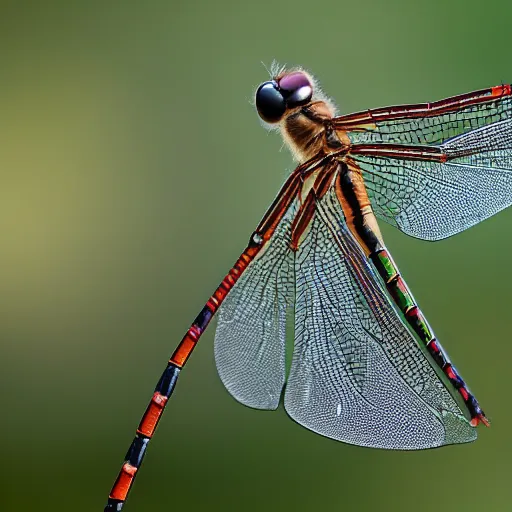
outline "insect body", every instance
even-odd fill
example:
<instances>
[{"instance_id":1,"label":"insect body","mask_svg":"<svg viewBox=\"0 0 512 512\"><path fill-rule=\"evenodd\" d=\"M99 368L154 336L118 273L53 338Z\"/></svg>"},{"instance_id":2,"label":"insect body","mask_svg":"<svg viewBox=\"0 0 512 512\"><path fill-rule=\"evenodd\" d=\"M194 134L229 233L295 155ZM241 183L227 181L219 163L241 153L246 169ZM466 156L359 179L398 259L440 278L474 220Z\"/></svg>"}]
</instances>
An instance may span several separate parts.
<instances>
[{"instance_id":1,"label":"insect body","mask_svg":"<svg viewBox=\"0 0 512 512\"><path fill-rule=\"evenodd\" d=\"M396 106L337 116L332 103L322 96L311 75L300 69L279 72L256 91L256 107L262 120L278 127L300 165L292 172L249 240L249 244L200 312L171 357L159 381L104 509L120 511L180 372L213 316L221 306L215 340L215 357L219 374L228 391L240 402L259 409L277 409L284 389L284 407L291 417L309 429L335 439L362 446L410 450L474 441L478 424L489 422L470 390L442 348L386 248L377 223L377 217L392 224L408 235L427 240L438 240L456 234L512 204L512 87L501 85L431 103ZM295 347L288 377L285 366L285 342L287 311L294 306Z\"/></svg>"}]
</instances>

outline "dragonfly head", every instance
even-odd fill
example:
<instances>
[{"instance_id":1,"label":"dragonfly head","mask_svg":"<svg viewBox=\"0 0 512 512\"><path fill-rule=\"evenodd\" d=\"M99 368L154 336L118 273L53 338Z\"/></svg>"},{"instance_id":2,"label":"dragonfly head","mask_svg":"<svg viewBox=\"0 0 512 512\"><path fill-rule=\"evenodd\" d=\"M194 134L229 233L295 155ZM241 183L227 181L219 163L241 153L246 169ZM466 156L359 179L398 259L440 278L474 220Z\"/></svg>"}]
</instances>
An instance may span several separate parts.
<instances>
[{"instance_id":1,"label":"dragonfly head","mask_svg":"<svg viewBox=\"0 0 512 512\"><path fill-rule=\"evenodd\" d=\"M312 82L307 74L301 71L295 71L293 72L285 73L270 81L265 82L259 86L256 92L256 106L259 115L263 121L272 124L280 122L288 110L308 104L311 100L313 95L313 86Z\"/></svg>"}]
</instances>

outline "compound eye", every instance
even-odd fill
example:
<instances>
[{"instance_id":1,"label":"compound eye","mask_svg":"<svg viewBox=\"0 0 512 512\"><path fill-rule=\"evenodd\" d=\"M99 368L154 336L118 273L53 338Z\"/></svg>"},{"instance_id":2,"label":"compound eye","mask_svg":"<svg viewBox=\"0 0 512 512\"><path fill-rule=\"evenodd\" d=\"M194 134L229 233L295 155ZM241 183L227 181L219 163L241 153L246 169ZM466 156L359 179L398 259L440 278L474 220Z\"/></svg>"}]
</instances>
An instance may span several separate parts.
<instances>
[{"instance_id":1,"label":"compound eye","mask_svg":"<svg viewBox=\"0 0 512 512\"><path fill-rule=\"evenodd\" d=\"M285 75L281 78L278 85L280 90L286 101L287 106L291 108L303 105L309 103L311 100L313 92L313 88L308 76L301 72L296 72Z\"/></svg>"},{"instance_id":2,"label":"compound eye","mask_svg":"<svg viewBox=\"0 0 512 512\"><path fill-rule=\"evenodd\" d=\"M286 110L286 103L275 81L269 81L260 85L256 93L256 108L261 119L268 123L276 123L281 120Z\"/></svg>"}]
</instances>

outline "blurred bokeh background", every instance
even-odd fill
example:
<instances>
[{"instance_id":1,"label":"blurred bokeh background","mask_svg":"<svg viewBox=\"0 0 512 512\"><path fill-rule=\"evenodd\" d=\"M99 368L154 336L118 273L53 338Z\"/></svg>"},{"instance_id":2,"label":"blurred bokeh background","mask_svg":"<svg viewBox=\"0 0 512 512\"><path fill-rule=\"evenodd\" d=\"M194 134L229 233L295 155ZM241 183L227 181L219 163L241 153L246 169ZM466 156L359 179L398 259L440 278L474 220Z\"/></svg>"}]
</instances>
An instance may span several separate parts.
<instances>
[{"instance_id":1,"label":"blurred bokeh background","mask_svg":"<svg viewBox=\"0 0 512 512\"><path fill-rule=\"evenodd\" d=\"M0 511L100 511L154 385L176 343L235 259L293 164L278 135L263 130L251 103L254 89L267 75L262 63L301 64L312 71L343 112L397 103L429 101L512 80L510 57L511 2L502 0L486 4L473 0L414 2L404 0L255 2L218 1L76 2L0 2L0 368L1 432ZM349 446L317 436L290 421L283 410L262 413L237 404L224 389L213 366L213 327L206 333L183 374L126 506L126 511L205 510L394 510L509 510L511 454L510 359L510 264L512 211L507 211L458 236L435 244L413 240L384 225L386 242L436 332L494 423L474 444L413 453L379 451Z\"/></svg>"}]
</instances>

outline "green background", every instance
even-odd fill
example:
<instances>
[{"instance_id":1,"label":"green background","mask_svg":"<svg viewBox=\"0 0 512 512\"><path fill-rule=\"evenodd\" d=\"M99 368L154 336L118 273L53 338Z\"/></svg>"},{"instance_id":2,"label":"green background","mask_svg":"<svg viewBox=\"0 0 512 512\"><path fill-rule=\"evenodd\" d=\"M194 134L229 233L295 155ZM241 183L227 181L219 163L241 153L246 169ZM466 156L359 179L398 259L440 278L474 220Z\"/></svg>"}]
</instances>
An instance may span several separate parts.
<instances>
[{"instance_id":1,"label":"green background","mask_svg":"<svg viewBox=\"0 0 512 512\"><path fill-rule=\"evenodd\" d=\"M512 80L510 37L512 6L509 0L479 1L271 1L242 2L88 1L1 2L0 15L0 378L1 418L0 511L100 511L155 383L176 343L236 258L293 164L278 135L262 129L252 105L253 91L268 76L261 62L299 64L312 71L343 112L398 103L429 101ZM254 411L237 404L223 388L213 364L213 327L208 330L182 375L125 510L287 510L500 511L510 509L511 440L510 435L510 260L512 211L507 211L454 238L433 244L411 239L384 225L386 242L436 332L494 423L474 444L410 453L380 451L346 445L315 435L290 421L282 408L275 412Z\"/></svg>"}]
</instances>

